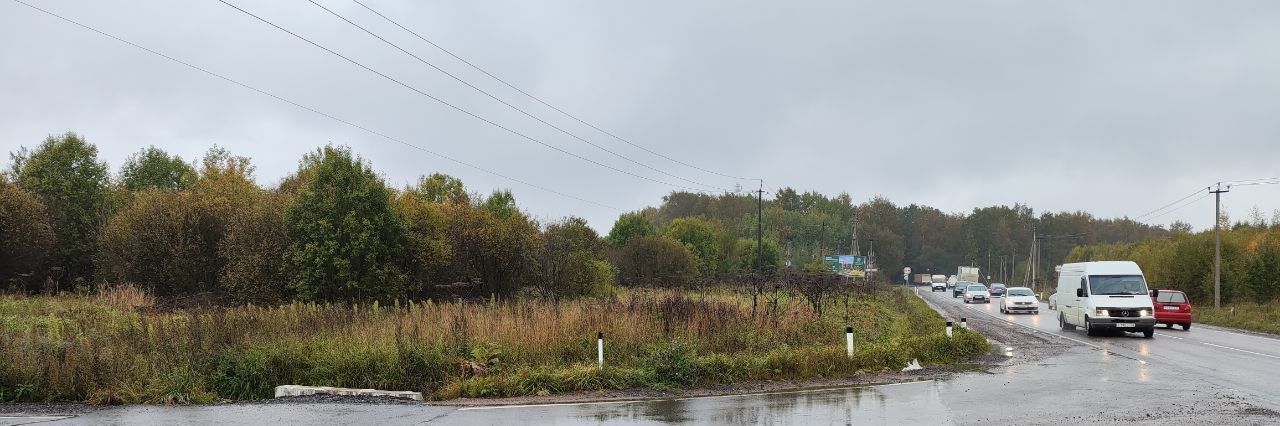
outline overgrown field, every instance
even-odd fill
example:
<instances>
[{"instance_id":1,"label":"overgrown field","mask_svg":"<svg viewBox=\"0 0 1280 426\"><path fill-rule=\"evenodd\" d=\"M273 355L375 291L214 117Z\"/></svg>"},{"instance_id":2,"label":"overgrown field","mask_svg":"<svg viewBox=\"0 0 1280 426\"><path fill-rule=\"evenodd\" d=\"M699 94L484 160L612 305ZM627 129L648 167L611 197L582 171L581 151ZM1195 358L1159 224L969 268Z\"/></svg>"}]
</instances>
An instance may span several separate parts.
<instances>
[{"instance_id":1,"label":"overgrown field","mask_svg":"<svg viewBox=\"0 0 1280 426\"><path fill-rule=\"evenodd\" d=\"M960 329L950 340L944 336L942 318L909 293L895 288L829 298L819 318L803 300L782 296L773 308L762 304L753 320L750 295L724 290L687 294L666 290L628 291L614 297L567 301L525 300L497 303L406 303L396 306L293 303L281 306L157 312L146 295L127 286L91 296L24 297L4 295L0 304L0 401L84 401L92 403L190 403L268 398L277 384L298 384L422 391L436 399L544 394L571 391L644 387L668 389L747 380L834 377L902 366L915 357L926 363L952 363L987 351L986 339ZM847 323L856 329L857 351L852 360L846 358L843 332ZM596 331L606 334L605 369L596 369Z\"/></svg>"},{"instance_id":2,"label":"overgrown field","mask_svg":"<svg viewBox=\"0 0 1280 426\"><path fill-rule=\"evenodd\" d=\"M1209 324L1230 327L1276 334L1280 334L1280 301L1264 304L1245 303L1234 306L1234 313L1231 306L1213 310L1211 301L1207 304L1196 305L1193 310L1194 321Z\"/></svg>"}]
</instances>

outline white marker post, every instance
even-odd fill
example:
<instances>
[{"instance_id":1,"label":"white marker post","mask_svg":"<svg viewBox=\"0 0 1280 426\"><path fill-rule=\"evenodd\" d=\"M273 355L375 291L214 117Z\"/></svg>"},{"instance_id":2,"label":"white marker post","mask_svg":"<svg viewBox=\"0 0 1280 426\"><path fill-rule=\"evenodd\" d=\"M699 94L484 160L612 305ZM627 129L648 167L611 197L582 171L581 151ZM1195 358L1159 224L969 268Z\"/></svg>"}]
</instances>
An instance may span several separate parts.
<instances>
[{"instance_id":1,"label":"white marker post","mask_svg":"<svg viewBox=\"0 0 1280 426\"><path fill-rule=\"evenodd\" d=\"M967 329L968 328L967 323L967 318L962 317L961 320L960 324L960 328L965 329Z\"/></svg>"},{"instance_id":2,"label":"white marker post","mask_svg":"<svg viewBox=\"0 0 1280 426\"><path fill-rule=\"evenodd\" d=\"M598 331L598 339L597 343L598 351L598 366L602 371L604 363L603 342L603 333Z\"/></svg>"},{"instance_id":3,"label":"white marker post","mask_svg":"<svg viewBox=\"0 0 1280 426\"><path fill-rule=\"evenodd\" d=\"M946 324L945 333L948 338L952 337L953 333L953 322L951 321L947 321Z\"/></svg>"},{"instance_id":4,"label":"white marker post","mask_svg":"<svg viewBox=\"0 0 1280 426\"><path fill-rule=\"evenodd\" d=\"M854 351L853 328L849 325L846 329L846 333L847 355L849 359L853 358Z\"/></svg>"}]
</instances>

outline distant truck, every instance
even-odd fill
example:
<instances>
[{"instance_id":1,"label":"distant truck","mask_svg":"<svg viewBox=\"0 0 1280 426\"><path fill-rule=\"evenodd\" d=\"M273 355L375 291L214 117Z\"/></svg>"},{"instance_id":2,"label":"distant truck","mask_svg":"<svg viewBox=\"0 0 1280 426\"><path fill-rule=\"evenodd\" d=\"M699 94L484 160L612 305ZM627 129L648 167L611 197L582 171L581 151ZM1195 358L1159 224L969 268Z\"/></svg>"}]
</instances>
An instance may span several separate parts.
<instances>
[{"instance_id":1,"label":"distant truck","mask_svg":"<svg viewBox=\"0 0 1280 426\"><path fill-rule=\"evenodd\" d=\"M958 281L978 283L982 282L980 278L980 271L978 267L970 266L958 266L957 277Z\"/></svg>"},{"instance_id":2,"label":"distant truck","mask_svg":"<svg viewBox=\"0 0 1280 426\"><path fill-rule=\"evenodd\" d=\"M931 282L934 283L948 283L948 277L945 275L939 274L935 274L931 276Z\"/></svg>"},{"instance_id":3,"label":"distant truck","mask_svg":"<svg viewBox=\"0 0 1280 426\"><path fill-rule=\"evenodd\" d=\"M932 282L930 274L914 274L913 284L918 285L928 285Z\"/></svg>"}]
</instances>

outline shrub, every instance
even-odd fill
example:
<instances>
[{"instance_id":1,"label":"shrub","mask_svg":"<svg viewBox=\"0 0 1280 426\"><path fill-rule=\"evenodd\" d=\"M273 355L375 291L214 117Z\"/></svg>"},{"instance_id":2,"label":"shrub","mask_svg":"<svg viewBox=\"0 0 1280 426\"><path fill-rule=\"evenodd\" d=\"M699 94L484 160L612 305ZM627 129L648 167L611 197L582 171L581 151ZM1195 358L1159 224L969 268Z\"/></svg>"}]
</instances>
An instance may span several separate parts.
<instances>
[{"instance_id":1,"label":"shrub","mask_svg":"<svg viewBox=\"0 0 1280 426\"><path fill-rule=\"evenodd\" d=\"M366 162L352 155L348 149L326 146L303 161L314 168L314 175L286 210L284 224L290 247L286 255L286 269L290 278L289 287L305 300L335 300L390 299L403 296L406 277L400 265L404 252L405 226L401 218L390 206L391 195L381 178L377 176Z\"/></svg>"},{"instance_id":2,"label":"shrub","mask_svg":"<svg viewBox=\"0 0 1280 426\"><path fill-rule=\"evenodd\" d=\"M632 239L622 247L612 250L612 263L618 268L619 282L625 285L645 285L678 286L687 284L696 276L698 266L697 257L690 248L670 238L657 236L646 236Z\"/></svg>"},{"instance_id":3,"label":"shrub","mask_svg":"<svg viewBox=\"0 0 1280 426\"><path fill-rule=\"evenodd\" d=\"M0 241L4 242L0 246L0 288L5 287L5 280L14 280L13 287L24 287L23 290L34 291L43 278L48 259L48 253L54 249L55 236L44 206L34 195L12 184L0 180Z\"/></svg>"}]
</instances>

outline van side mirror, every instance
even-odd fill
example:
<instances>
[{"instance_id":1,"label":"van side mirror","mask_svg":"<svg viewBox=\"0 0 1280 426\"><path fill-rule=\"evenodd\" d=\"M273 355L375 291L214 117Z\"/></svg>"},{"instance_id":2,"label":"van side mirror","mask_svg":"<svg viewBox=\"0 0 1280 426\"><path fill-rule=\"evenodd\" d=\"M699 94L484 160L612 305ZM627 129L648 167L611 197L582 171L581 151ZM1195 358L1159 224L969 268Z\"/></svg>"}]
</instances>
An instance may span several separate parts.
<instances>
[{"instance_id":1,"label":"van side mirror","mask_svg":"<svg viewBox=\"0 0 1280 426\"><path fill-rule=\"evenodd\" d=\"M1086 289L1081 288L1077 288L1076 291L1076 297L1086 297L1085 290Z\"/></svg>"}]
</instances>

